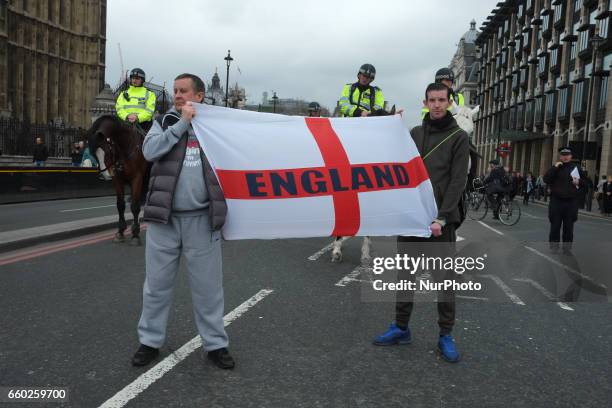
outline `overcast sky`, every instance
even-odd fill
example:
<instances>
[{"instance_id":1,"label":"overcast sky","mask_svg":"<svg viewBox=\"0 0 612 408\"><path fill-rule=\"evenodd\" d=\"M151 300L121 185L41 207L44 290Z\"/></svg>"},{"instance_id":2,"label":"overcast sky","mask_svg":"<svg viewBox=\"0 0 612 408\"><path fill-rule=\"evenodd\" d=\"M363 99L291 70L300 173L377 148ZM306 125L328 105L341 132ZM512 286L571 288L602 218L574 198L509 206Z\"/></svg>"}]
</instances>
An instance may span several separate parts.
<instances>
[{"instance_id":1,"label":"overcast sky","mask_svg":"<svg viewBox=\"0 0 612 408\"><path fill-rule=\"evenodd\" d=\"M478 28L495 6L496 0L427 0L423 1L359 0L344 1L232 0L218 1L200 0L109 0L107 23L106 81L114 87L118 83L121 71L118 42L122 49L124 69L128 70L136 66L144 69L148 78L171 89L173 78L179 73L190 72L201 76L207 84L217 67L224 87L226 67L224 59L229 48L234 59L230 69L230 84L237 82L246 89L248 104L260 104L263 91L276 91L279 98L300 98L317 101L332 110L344 84L355 81L358 68L364 62L372 63L378 69L375 84L383 90L386 100L406 109L405 120L408 125L417 124L424 88L432 80L436 70L449 64L461 35L469 29L469 22L474 17Z\"/></svg>"}]
</instances>

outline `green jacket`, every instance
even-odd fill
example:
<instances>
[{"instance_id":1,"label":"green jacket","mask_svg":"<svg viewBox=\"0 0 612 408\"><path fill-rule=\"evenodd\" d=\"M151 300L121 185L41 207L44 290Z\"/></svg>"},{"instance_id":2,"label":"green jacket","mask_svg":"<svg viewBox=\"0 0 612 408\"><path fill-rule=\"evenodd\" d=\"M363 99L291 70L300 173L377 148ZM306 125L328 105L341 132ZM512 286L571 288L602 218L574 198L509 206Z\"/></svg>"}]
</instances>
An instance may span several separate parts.
<instances>
[{"instance_id":1,"label":"green jacket","mask_svg":"<svg viewBox=\"0 0 612 408\"><path fill-rule=\"evenodd\" d=\"M155 108L156 98L155 93L142 86L138 87L130 86L127 90L120 93L116 103L116 111L119 118L125 121L128 115L134 113L138 115L138 121L139 123L152 121Z\"/></svg>"},{"instance_id":2,"label":"green jacket","mask_svg":"<svg viewBox=\"0 0 612 408\"><path fill-rule=\"evenodd\" d=\"M466 185L469 154L469 139L467 133L460 128L454 118L447 112L448 124L440 130L430 125L429 114L424 119L422 125L414 127L410 133L423 160L431 181L438 210L438 214L436 218L446 223L457 223L461 221L458 205Z\"/></svg>"}]
</instances>

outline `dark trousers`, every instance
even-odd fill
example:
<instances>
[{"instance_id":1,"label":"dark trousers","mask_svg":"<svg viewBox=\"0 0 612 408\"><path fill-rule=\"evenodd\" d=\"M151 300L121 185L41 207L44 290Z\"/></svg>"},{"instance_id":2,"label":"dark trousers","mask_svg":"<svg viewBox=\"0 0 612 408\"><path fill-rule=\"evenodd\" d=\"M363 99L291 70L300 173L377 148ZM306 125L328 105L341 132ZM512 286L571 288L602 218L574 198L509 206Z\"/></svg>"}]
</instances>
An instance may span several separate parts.
<instances>
[{"instance_id":1,"label":"dark trousers","mask_svg":"<svg viewBox=\"0 0 612 408\"><path fill-rule=\"evenodd\" d=\"M413 257L418 257L422 254L426 257L439 257L443 258L455 255L456 232L454 224L449 224L443 228L441 237L420 238L416 237L398 237L398 251L400 255L406 254ZM446 335L451 333L455 320L455 294L452 289L442 290L437 293L438 299L437 306L439 319L440 335ZM406 291L396 296L396 325L407 328L414 305L414 291ZM454 271L432 270L431 272L435 282L440 282L446 279L452 279L456 276ZM419 271L414 274L404 271L398 271L398 280L405 279L415 281Z\"/></svg>"},{"instance_id":2,"label":"dark trousers","mask_svg":"<svg viewBox=\"0 0 612 408\"><path fill-rule=\"evenodd\" d=\"M549 220L551 224L549 236L549 242L561 242L561 226L563 229L563 234L562 238L563 242L573 242L573 231L574 223L577 219L578 213L578 206L577 199L562 199L551 195L549 207Z\"/></svg>"}]
</instances>

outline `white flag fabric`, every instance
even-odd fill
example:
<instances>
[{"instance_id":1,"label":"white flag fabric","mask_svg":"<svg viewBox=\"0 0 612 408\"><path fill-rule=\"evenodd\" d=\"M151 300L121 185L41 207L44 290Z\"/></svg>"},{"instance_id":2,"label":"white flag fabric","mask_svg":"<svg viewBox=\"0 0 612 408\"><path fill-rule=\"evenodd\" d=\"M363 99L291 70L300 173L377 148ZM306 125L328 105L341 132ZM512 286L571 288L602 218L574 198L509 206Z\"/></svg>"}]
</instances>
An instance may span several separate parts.
<instances>
[{"instance_id":1,"label":"white flag fabric","mask_svg":"<svg viewBox=\"0 0 612 408\"><path fill-rule=\"evenodd\" d=\"M196 111L192 124L199 141L218 178L228 205L228 213L223 232L225 239L260 239L340 236L388 236L401 235L427 237L431 234L429 227L438 212L427 172L409 133L398 116L362 118L312 118L246 111L199 104L194 104Z\"/></svg>"},{"instance_id":2,"label":"white flag fabric","mask_svg":"<svg viewBox=\"0 0 612 408\"><path fill-rule=\"evenodd\" d=\"M571 171L570 175L574 180L576 179L580 179L580 174L577 166ZM576 188L579 189L579 187L577 184Z\"/></svg>"}]
</instances>

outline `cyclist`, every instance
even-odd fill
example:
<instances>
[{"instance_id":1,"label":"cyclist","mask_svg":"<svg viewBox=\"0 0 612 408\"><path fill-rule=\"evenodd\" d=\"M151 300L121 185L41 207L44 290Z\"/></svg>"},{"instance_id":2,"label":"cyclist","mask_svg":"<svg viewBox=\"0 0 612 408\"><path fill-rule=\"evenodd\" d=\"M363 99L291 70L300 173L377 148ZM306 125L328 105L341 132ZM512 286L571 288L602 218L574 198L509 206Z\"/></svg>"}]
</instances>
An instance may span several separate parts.
<instances>
[{"instance_id":1,"label":"cyclist","mask_svg":"<svg viewBox=\"0 0 612 408\"><path fill-rule=\"evenodd\" d=\"M500 206L504 195L507 191L507 174L497 159L494 159L489 162L490 166L490 174L485 178L484 182L486 189L487 198L493 209L493 218L497 220Z\"/></svg>"}]
</instances>

